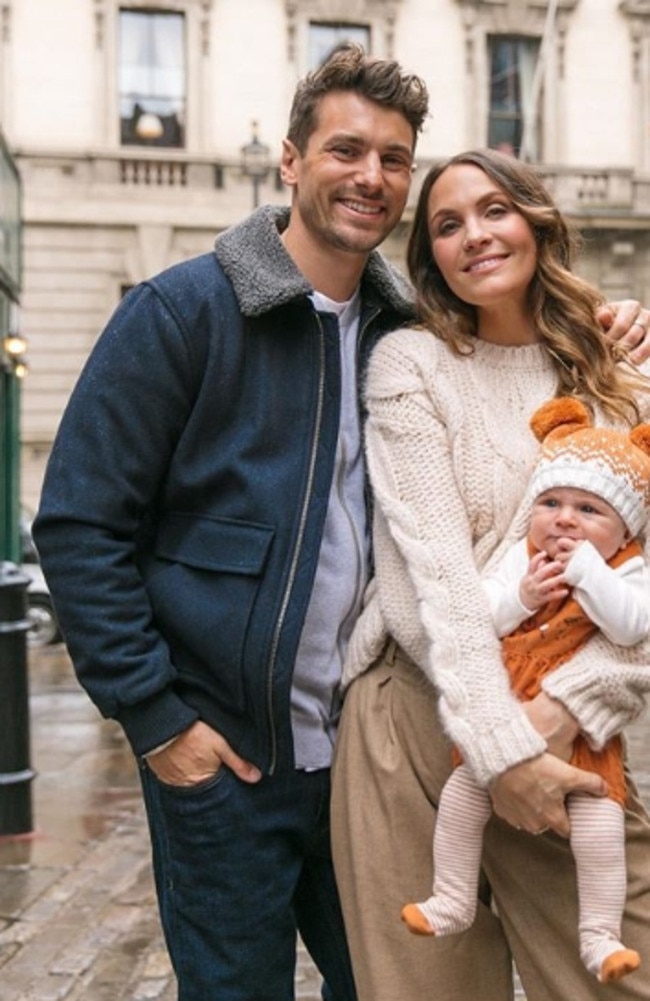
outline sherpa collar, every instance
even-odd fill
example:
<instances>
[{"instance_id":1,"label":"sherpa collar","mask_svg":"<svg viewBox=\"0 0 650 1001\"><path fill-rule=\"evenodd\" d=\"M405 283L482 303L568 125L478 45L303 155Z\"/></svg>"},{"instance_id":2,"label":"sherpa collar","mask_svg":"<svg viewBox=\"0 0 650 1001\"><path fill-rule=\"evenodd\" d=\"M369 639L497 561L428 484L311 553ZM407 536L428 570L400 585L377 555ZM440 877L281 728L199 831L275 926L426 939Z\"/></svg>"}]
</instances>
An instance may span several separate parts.
<instances>
[{"instance_id":1,"label":"sherpa collar","mask_svg":"<svg viewBox=\"0 0 650 1001\"><path fill-rule=\"evenodd\" d=\"M215 243L215 253L234 288L242 313L247 316L257 316L306 296L314 291L311 285L297 268L280 239L280 234L289 221L289 208L266 205L258 209L243 221L220 234ZM376 250L369 255L362 281L364 298L378 300L404 317L405 321L415 317L415 307L413 293L406 279Z\"/></svg>"}]
</instances>

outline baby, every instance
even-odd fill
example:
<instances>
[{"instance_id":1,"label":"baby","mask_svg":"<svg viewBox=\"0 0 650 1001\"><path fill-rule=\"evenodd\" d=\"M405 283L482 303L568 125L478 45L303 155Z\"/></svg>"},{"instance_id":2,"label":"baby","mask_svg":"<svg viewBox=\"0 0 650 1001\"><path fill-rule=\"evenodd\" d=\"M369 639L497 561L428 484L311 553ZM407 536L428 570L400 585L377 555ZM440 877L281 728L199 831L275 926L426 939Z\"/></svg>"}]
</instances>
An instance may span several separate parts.
<instances>
[{"instance_id":1,"label":"baby","mask_svg":"<svg viewBox=\"0 0 650 1001\"><path fill-rule=\"evenodd\" d=\"M650 577L638 537L645 528L650 504L650 425L639 425L629 433L591 426L588 410L575 398L563 398L549 401L534 414L530 424L543 449L531 481L532 510L528 537L511 548L484 584L514 691L523 702L538 695L544 676L569 659L599 628L612 642L625 646L638 643L650 634ZM640 966L640 956L620 942L626 883L624 830L625 776L621 736L614 737L600 752L592 750L583 736L576 737L571 762L581 768L597 772L607 780L608 797L600 798L577 793L567 798L571 827L570 843L577 870L580 954L585 965L601 982L617 981ZM415 934L444 935L466 930L475 918L484 826L492 813L488 791L477 786L469 769L460 763L445 785L440 800L434 838L434 894L424 902L406 904L401 916Z\"/></svg>"}]
</instances>

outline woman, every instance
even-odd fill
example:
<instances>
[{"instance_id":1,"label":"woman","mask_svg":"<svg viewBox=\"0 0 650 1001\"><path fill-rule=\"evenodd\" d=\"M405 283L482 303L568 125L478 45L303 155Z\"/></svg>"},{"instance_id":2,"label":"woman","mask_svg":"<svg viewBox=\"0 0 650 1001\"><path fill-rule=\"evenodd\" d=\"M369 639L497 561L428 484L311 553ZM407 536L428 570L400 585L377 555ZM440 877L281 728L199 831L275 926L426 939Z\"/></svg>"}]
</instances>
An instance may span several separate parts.
<instances>
[{"instance_id":1,"label":"woman","mask_svg":"<svg viewBox=\"0 0 650 1001\"><path fill-rule=\"evenodd\" d=\"M524 534L529 511L524 492L538 449L528 423L533 412L551 396L575 394L604 422L622 426L647 418L650 406L647 384L601 335L596 319L601 297L570 271L573 243L568 228L533 169L511 158L487 151L462 154L431 170L422 187L408 249L409 271L419 296L423 328L389 334L376 349L367 374L367 458L375 499L374 547L377 575L350 645L344 681L347 686L334 775L334 852L360 1001L409 1001L422 996L438 1001L507 1001L512 995L511 955L515 960L529 1001L650 998L650 824L631 787L626 813L629 877L624 936L646 965L618 985L596 985L577 959L577 900L564 800L569 791L604 795L603 780L567 765L570 745L580 730L598 747L640 711L650 680L640 649L623 652L600 636L546 680L543 692L524 709L511 694L479 575ZM479 911L473 927L461 935L439 939L415 938L400 921L401 903L427 895L432 881L430 850L437 798L451 767L450 742L458 745L477 782L490 790L495 814L486 829Z\"/></svg>"}]
</instances>

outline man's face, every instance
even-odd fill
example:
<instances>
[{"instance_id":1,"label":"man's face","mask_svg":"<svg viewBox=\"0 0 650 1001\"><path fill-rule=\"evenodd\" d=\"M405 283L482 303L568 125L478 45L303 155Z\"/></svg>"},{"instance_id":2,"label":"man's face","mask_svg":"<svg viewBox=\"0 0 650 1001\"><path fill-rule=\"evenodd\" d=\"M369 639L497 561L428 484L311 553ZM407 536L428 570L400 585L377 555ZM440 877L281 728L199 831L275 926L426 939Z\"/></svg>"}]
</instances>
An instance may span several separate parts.
<instances>
[{"instance_id":1,"label":"man's face","mask_svg":"<svg viewBox=\"0 0 650 1001\"><path fill-rule=\"evenodd\" d=\"M316 129L311 135L302 155L290 140L285 140L281 166L283 181L293 189L291 227L300 242L301 252L325 245L338 250L364 255L381 243L399 221L406 203L412 174L414 135L412 128L400 112L387 109L352 92L341 91L328 93L319 104Z\"/></svg>"}]
</instances>

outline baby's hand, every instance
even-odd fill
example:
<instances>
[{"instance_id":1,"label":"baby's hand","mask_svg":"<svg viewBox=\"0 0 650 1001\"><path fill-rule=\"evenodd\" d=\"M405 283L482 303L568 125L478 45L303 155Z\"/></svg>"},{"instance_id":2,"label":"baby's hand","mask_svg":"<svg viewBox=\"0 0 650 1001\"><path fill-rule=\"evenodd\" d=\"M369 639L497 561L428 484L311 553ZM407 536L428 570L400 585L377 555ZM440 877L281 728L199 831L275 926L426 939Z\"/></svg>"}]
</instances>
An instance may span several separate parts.
<instances>
[{"instance_id":1,"label":"baby's hand","mask_svg":"<svg viewBox=\"0 0 650 1001\"><path fill-rule=\"evenodd\" d=\"M545 552L540 552L531 558L526 574L521 579L519 590L519 598L523 605L531 611L535 611L549 602L566 597L569 590L565 583L562 574L564 565L557 560L551 560Z\"/></svg>"},{"instance_id":2,"label":"baby's hand","mask_svg":"<svg viewBox=\"0 0 650 1001\"><path fill-rule=\"evenodd\" d=\"M557 551L555 559L565 569L570 559L576 550L582 545L584 540L578 540L565 537L557 539Z\"/></svg>"}]
</instances>

